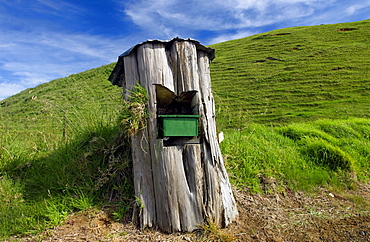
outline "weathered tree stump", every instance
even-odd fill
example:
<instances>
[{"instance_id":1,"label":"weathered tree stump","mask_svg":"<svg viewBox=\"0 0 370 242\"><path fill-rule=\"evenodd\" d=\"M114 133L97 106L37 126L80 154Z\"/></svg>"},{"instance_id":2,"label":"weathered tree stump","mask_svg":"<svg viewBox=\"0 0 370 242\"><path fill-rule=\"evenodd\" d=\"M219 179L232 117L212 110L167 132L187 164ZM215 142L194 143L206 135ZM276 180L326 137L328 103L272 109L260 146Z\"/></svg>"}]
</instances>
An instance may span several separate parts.
<instances>
[{"instance_id":1,"label":"weathered tree stump","mask_svg":"<svg viewBox=\"0 0 370 242\"><path fill-rule=\"evenodd\" d=\"M237 215L237 209L217 139L214 99L212 95L209 64L214 57L214 50L203 46L194 40L177 38L170 41L162 41L154 40L145 42L135 46L121 55L109 79L112 83L123 87L127 98L131 88L138 83L146 89L149 96L147 107L149 114L146 127L131 137L135 193L140 203L134 213L134 218L141 228L150 227L158 228L166 232L186 231L193 231L206 222L211 222L221 227L226 226L234 220ZM166 112L199 115L199 133L192 137L159 137L159 115Z\"/></svg>"}]
</instances>

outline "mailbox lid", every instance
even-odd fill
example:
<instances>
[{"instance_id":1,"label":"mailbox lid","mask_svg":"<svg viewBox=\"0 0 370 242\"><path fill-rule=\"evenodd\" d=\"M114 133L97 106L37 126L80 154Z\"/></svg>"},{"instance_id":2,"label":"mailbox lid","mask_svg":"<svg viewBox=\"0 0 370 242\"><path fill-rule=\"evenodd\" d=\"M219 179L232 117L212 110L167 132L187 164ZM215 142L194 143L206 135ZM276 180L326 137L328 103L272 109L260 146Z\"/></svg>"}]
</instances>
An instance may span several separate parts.
<instances>
[{"instance_id":1,"label":"mailbox lid","mask_svg":"<svg viewBox=\"0 0 370 242\"><path fill-rule=\"evenodd\" d=\"M200 116L201 115L158 115L159 120L159 135L160 137L181 136L198 136L198 120Z\"/></svg>"}]
</instances>

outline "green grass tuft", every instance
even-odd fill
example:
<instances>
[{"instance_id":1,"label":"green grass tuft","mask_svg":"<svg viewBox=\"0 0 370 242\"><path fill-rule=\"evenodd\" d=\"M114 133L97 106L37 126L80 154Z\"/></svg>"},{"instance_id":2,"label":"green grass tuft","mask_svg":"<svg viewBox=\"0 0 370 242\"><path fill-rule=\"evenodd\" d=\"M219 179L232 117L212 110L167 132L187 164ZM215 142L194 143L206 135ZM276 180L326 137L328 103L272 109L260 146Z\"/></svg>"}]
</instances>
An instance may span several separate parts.
<instances>
[{"instance_id":1,"label":"green grass tuft","mask_svg":"<svg viewBox=\"0 0 370 242\"><path fill-rule=\"evenodd\" d=\"M335 171L339 169L352 171L353 169L352 167L354 162L352 157L347 154L338 147L331 144L324 140L316 138L305 138L303 142L302 141L304 148L302 148L302 153L307 156L310 160L318 165L322 165L327 167Z\"/></svg>"}]
</instances>

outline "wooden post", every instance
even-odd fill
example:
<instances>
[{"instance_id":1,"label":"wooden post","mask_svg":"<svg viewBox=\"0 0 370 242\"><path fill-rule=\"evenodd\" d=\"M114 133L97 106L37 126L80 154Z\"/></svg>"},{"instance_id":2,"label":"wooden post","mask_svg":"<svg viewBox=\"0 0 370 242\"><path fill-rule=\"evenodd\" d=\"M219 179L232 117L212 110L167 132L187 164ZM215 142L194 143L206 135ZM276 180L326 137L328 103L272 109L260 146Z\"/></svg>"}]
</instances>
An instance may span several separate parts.
<instances>
[{"instance_id":1,"label":"wooden post","mask_svg":"<svg viewBox=\"0 0 370 242\"><path fill-rule=\"evenodd\" d=\"M176 38L170 41L162 41L154 40L144 42L135 46L120 56L116 66L109 79L113 84L121 86L125 89L126 94L138 83L146 89L149 96L147 107L149 114L146 128L140 131L131 137L135 193L140 202L134 213L134 219L141 228L150 227L158 228L165 232L185 232L192 231L208 221L214 223L220 227L224 227L231 223L236 217L238 212L221 153L217 140L214 99L212 95L209 64L214 57L214 50L200 45L196 40ZM167 112L181 114L185 112L200 116L199 121L199 135L195 137L158 137L158 115ZM169 107L176 101L177 106L182 105L180 98L185 103L181 110Z\"/></svg>"}]
</instances>

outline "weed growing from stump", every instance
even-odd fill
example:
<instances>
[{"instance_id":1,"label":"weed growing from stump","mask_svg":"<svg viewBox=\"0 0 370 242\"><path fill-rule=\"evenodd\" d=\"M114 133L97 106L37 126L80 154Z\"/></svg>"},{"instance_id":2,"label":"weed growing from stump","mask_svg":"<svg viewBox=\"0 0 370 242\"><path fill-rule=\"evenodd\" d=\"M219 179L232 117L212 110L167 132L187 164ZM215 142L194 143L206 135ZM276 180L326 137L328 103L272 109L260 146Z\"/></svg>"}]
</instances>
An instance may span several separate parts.
<instances>
[{"instance_id":1,"label":"weed growing from stump","mask_svg":"<svg viewBox=\"0 0 370 242\"><path fill-rule=\"evenodd\" d=\"M124 130L127 130L128 134L131 136L138 132L140 130L145 128L147 123L147 119L149 116L146 106L149 99L148 95L145 89L138 84L130 91L129 100L124 102L124 106L122 112L122 117L121 124Z\"/></svg>"}]
</instances>

